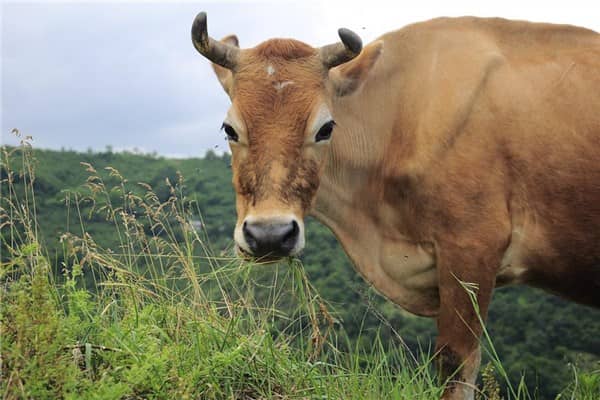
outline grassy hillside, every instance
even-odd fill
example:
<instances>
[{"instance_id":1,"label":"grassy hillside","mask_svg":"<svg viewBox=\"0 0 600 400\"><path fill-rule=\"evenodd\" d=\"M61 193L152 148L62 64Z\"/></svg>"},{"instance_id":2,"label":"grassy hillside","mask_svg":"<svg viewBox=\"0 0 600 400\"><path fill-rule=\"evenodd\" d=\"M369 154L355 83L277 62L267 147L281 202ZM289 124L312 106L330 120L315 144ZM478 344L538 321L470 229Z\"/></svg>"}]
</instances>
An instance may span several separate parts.
<instances>
[{"instance_id":1,"label":"grassy hillside","mask_svg":"<svg viewBox=\"0 0 600 400\"><path fill-rule=\"evenodd\" d=\"M2 378L1 392L10 398L88 397L93 398L302 398L435 398L441 389L432 381L428 362L434 331L433 321L408 315L382 299L361 281L329 231L312 220L308 224L308 247L301 263L257 267L232 258L228 249L235 218L228 157L210 154L201 159L177 160L130 154L35 151L32 159L27 148L5 151L2 162ZM574 387L578 398L596 399L600 393L600 313L527 288L513 288L496 292L488 327L502 364L496 365L496 376L509 398L553 398L562 390L567 399ZM505 369L514 389L523 375L530 389L530 397L506 386L501 370ZM493 393L495 379L488 379L488 394Z\"/></svg>"}]
</instances>

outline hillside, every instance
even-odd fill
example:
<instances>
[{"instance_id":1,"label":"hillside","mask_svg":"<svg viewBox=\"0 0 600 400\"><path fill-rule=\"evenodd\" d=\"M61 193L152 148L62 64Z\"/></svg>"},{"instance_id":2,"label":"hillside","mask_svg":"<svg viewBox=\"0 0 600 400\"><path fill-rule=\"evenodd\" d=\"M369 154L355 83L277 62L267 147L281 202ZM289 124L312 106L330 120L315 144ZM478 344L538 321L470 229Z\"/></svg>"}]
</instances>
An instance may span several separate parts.
<instances>
[{"instance_id":1,"label":"hillside","mask_svg":"<svg viewBox=\"0 0 600 400\"><path fill-rule=\"evenodd\" d=\"M48 267L60 278L69 264L67 255L68 233L78 236L91 235L98 248L119 254L128 238L119 236L110 220L116 218L115 209L131 209L137 198L149 199L150 188L156 195L155 204L168 203L173 194L186 199L180 211L189 218L190 226L198 228L206 248L190 250L190 257L213 256L227 258L231 255L231 234L235 221L234 196L230 182L229 156L209 153L203 158L177 160L148 155L106 152L98 153L81 153L66 151L34 150L35 177L34 181L36 220L39 225L39 239L43 248L47 250ZM490 313L488 328L499 356L512 382L518 382L523 373L528 384L536 387L538 399L551 399L573 381L574 372L588 372L592 379L600 379L600 311L566 302L538 290L520 287L496 290ZM308 280L320 297L331 306L331 319L347 334L349 341L339 343L340 348L371 352L381 343L397 343L398 334L414 355L430 353L435 330L434 321L409 315L383 299L367 286L355 271L331 233L315 220L307 222L307 248L301 259ZM155 220L145 226L143 235L162 238L186 246L186 232L169 226L176 226L177 218L174 214L159 224ZM9 178L9 170L18 170L21 165L21 151L14 151L10 157L4 157L1 174L2 180ZM8 246L12 232L2 227L2 260L5 264L12 260ZM23 193L28 179L15 174L10 176L16 188L15 193ZM83 270L81 278L93 291L98 278ZM142 260L136 264L141 275L148 274L152 263ZM273 275L263 270L258 282L273 280ZM5 184L2 188L3 202L9 195ZM277 306L290 307L284 299L278 299ZM102 201L93 196L106 192ZM258 298L270 294L257 291ZM187 287L184 278L178 284ZM389 360L399 360L394 355Z\"/></svg>"}]
</instances>

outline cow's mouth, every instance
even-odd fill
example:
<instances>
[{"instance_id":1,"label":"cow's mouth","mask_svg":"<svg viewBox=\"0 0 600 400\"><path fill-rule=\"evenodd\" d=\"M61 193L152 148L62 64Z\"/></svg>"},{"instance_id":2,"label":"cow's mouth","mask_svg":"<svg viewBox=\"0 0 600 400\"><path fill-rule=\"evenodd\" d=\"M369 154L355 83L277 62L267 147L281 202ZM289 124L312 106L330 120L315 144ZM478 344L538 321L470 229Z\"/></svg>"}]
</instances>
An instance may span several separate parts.
<instances>
[{"instance_id":1,"label":"cow's mouth","mask_svg":"<svg viewBox=\"0 0 600 400\"><path fill-rule=\"evenodd\" d=\"M235 248L236 250L236 254L237 256L247 260L253 259L254 258L252 254L245 250L240 246L236 244Z\"/></svg>"},{"instance_id":2,"label":"cow's mouth","mask_svg":"<svg viewBox=\"0 0 600 400\"><path fill-rule=\"evenodd\" d=\"M247 261L251 261L257 263L264 264L275 263L284 260L289 260L293 259L298 258L298 254L290 255L279 255L271 253L265 255L257 256L247 251L240 246L236 244L236 252L239 257Z\"/></svg>"}]
</instances>

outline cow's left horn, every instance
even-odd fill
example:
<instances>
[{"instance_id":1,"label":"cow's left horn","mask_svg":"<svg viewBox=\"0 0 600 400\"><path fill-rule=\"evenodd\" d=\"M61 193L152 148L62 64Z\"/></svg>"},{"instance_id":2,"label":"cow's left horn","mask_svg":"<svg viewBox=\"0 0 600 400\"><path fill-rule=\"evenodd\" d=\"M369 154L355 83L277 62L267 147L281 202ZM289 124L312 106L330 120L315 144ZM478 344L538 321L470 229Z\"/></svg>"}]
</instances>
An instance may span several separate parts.
<instances>
[{"instance_id":1,"label":"cow's left horn","mask_svg":"<svg viewBox=\"0 0 600 400\"><path fill-rule=\"evenodd\" d=\"M350 30L345 28L340 28L338 31L341 41L341 43L332 44L321 47L320 54L321 59L326 68L332 68L349 61L359 55L362 49L362 40L357 34Z\"/></svg>"},{"instance_id":2,"label":"cow's left horn","mask_svg":"<svg viewBox=\"0 0 600 400\"><path fill-rule=\"evenodd\" d=\"M229 69L235 69L239 55L239 48L228 44L217 41L208 36L207 29L207 16L205 12L201 12L195 17L191 31L191 35L194 46L197 50L197 51L216 64Z\"/></svg>"}]
</instances>

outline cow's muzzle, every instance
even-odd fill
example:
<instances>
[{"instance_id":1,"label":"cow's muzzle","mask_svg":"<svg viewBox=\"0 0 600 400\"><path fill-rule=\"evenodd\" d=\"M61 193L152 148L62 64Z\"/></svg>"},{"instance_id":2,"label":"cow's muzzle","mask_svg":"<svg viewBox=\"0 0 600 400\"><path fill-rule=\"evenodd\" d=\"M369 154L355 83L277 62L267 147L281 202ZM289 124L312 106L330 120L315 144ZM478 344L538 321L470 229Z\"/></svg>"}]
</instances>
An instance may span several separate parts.
<instances>
[{"instance_id":1,"label":"cow's muzzle","mask_svg":"<svg viewBox=\"0 0 600 400\"><path fill-rule=\"evenodd\" d=\"M300 229L298 222L293 219L288 221L271 221L267 220L261 221L245 221L243 224L243 235L249 251L254 257L261 258L274 259L294 255L299 247Z\"/></svg>"}]
</instances>

